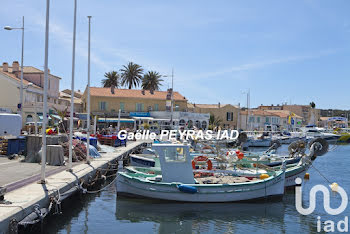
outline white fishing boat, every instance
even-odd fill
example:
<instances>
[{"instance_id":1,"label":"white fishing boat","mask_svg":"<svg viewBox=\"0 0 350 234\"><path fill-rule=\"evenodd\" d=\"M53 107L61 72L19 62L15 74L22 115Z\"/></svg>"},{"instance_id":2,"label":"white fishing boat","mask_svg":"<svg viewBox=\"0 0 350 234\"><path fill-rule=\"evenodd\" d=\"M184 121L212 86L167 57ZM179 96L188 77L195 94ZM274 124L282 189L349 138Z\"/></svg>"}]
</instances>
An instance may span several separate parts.
<instances>
[{"instance_id":1,"label":"white fishing boat","mask_svg":"<svg viewBox=\"0 0 350 234\"><path fill-rule=\"evenodd\" d=\"M341 136L342 135L331 133L332 132L327 132L327 130L323 128L311 127L310 127L301 128L301 129L304 135L309 140L311 140L315 138L320 138L324 139L329 142L334 143L332 142L337 142Z\"/></svg>"},{"instance_id":2,"label":"white fishing boat","mask_svg":"<svg viewBox=\"0 0 350 234\"><path fill-rule=\"evenodd\" d=\"M197 175L214 173L222 173L227 175L242 176L249 178L254 177L258 177L263 174L267 174L270 170L279 170L282 160L286 163L285 187L295 186L295 178L304 178L304 176L312 164L312 162L317 156L321 156L328 152L328 142L322 139L315 139L313 144L310 146L310 150L308 154L305 153L306 142L299 141L292 144L289 149L290 155L283 157L281 155L280 161L269 161L260 157L259 161L253 156L248 157L244 161L235 159L231 154L226 155L222 160L224 163L224 168L214 167L215 159L210 159L204 156L197 156L192 159L192 168L196 178ZM143 176L148 176L149 174L161 176L161 167L146 168L134 166L130 166L126 168L129 172L145 174ZM208 166L205 162L209 160L213 168L209 171Z\"/></svg>"},{"instance_id":3,"label":"white fishing boat","mask_svg":"<svg viewBox=\"0 0 350 234\"><path fill-rule=\"evenodd\" d=\"M285 172L285 165L283 166L284 170L270 172L262 177L249 179L244 177L220 174L215 174L200 178L194 178L192 163L192 158L189 152L189 146L177 144L154 144L152 148L156 151L160 161L161 169L161 175L157 174L151 174L137 173L130 171L118 172L118 177L116 181L117 191L118 195L125 195L138 196L156 199L189 202L232 202L250 200L270 197L281 196L284 194Z\"/></svg>"}]
</instances>

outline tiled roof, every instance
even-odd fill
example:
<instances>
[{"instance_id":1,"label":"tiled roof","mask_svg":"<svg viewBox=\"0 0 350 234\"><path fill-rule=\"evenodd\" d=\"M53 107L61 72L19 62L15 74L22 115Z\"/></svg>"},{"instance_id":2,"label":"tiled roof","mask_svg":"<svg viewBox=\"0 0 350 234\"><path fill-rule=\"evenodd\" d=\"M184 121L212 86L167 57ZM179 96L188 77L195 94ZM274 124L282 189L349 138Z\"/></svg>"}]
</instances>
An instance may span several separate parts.
<instances>
[{"instance_id":1,"label":"tiled roof","mask_svg":"<svg viewBox=\"0 0 350 234\"><path fill-rule=\"evenodd\" d=\"M16 77L16 75L12 73L7 72L3 72L1 68L0 71L0 73L19 82L20 82L21 79ZM30 82L24 79L23 78L23 83L24 85L28 85L28 84L32 82ZM32 83L33 84L32 86L36 88L42 89L42 88Z\"/></svg>"},{"instance_id":2,"label":"tiled roof","mask_svg":"<svg viewBox=\"0 0 350 234\"><path fill-rule=\"evenodd\" d=\"M23 66L24 73L30 74L31 73L44 73L44 71L39 69L32 66ZM12 67L8 66L8 73L12 73L13 72ZM50 75L58 78L61 79L61 78L50 73ZM0 66L0 70L2 71L3 70L3 66ZM19 66L19 71L21 71L21 66Z\"/></svg>"},{"instance_id":3,"label":"tiled roof","mask_svg":"<svg viewBox=\"0 0 350 234\"><path fill-rule=\"evenodd\" d=\"M263 110L253 109L255 110L249 110L249 114L251 115L260 116L277 116L279 115ZM246 111L241 111L241 115L247 115L247 111L245 110Z\"/></svg>"},{"instance_id":4,"label":"tiled roof","mask_svg":"<svg viewBox=\"0 0 350 234\"><path fill-rule=\"evenodd\" d=\"M92 96L107 97L113 97L134 98L156 99L166 100L167 92L168 91L156 91L152 94L147 90L144 91L143 95L142 90L128 89L115 89L114 94L111 93L111 88L94 87L90 87L90 95ZM186 100L186 98L179 93L178 92L174 92L174 100Z\"/></svg>"},{"instance_id":5,"label":"tiled roof","mask_svg":"<svg viewBox=\"0 0 350 234\"><path fill-rule=\"evenodd\" d=\"M31 66L26 66L22 67L24 68L24 73L43 73L43 71ZM9 66L8 68L8 72L11 73L13 72L12 67ZM19 71L21 71L21 66L19 66ZM2 67L4 66L0 66L0 67L2 71Z\"/></svg>"},{"instance_id":6,"label":"tiled roof","mask_svg":"<svg viewBox=\"0 0 350 234\"><path fill-rule=\"evenodd\" d=\"M287 110L265 110L268 112L273 113L277 115L281 118L286 118L292 114L292 112ZM295 114L294 115L295 118L299 118L302 119L302 117Z\"/></svg>"},{"instance_id":7,"label":"tiled roof","mask_svg":"<svg viewBox=\"0 0 350 234\"><path fill-rule=\"evenodd\" d=\"M194 104L193 103L194 107L202 108L215 109L219 108L219 104ZM220 104L220 108L222 108L226 106L230 105L236 108L240 108L239 107L234 105L228 104Z\"/></svg>"},{"instance_id":8,"label":"tiled roof","mask_svg":"<svg viewBox=\"0 0 350 234\"><path fill-rule=\"evenodd\" d=\"M195 107L204 108L219 108L219 105L217 104L195 104ZM227 105L228 104L220 104L220 108L221 108Z\"/></svg>"}]
</instances>

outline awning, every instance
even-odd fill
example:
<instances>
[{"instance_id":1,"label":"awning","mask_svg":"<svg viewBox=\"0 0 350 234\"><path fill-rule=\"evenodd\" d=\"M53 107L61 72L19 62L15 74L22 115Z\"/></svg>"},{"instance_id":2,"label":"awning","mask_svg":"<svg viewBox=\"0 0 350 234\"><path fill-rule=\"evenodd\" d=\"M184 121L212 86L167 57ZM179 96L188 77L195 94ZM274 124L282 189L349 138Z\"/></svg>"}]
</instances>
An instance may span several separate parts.
<instances>
[{"instance_id":1,"label":"awning","mask_svg":"<svg viewBox=\"0 0 350 234\"><path fill-rule=\"evenodd\" d=\"M118 118L98 118L98 121L99 123L104 122L112 123L116 123L118 122ZM135 120L131 119L120 118L120 122L123 123L134 123Z\"/></svg>"},{"instance_id":2,"label":"awning","mask_svg":"<svg viewBox=\"0 0 350 234\"><path fill-rule=\"evenodd\" d=\"M170 121L170 119L153 119L153 121ZM179 121L179 119L173 119L173 121Z\"/></svg>"},{"instance_id":3,"label":"awning","mask_svg":"<svg viewBox=\"0 0 350 234\"><path fill-rule=\"evenodd\" d=\"M140 120L153 120L153 117L132 117L133 119Z\"/></svg>"},{"instance_id":4,"label":"awning","mask_svg":"<svg viewBox=\"0 0 350 234\"><path fill-rule=\"evenodd\" d=\"M39 118L39 120L41 120L42 122L43 118L43 114L41 113L37 113L37 114ZM53 119L49 116L51 115L48 115L48 119L50 120Z\"/></svg>"}]
</instances>

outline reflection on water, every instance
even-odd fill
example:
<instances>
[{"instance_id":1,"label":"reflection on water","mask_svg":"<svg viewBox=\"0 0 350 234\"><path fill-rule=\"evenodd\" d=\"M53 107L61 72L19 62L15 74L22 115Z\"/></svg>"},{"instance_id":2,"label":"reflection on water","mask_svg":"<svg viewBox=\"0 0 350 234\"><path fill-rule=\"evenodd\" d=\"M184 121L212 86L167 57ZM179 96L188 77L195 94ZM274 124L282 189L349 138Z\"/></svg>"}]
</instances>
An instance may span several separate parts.
<instances>
[{"instance_id":1,"label":"reflection on water","mask_svg":"<svg viewBox=\"0 0 350 234\"><path fill-rule=\"evenodd\" d=\"M116 217L119 220L125 220L138 223L139 222L151 221L159 224L159 233L166 233L166 231L191 233L193 229L202 232L234 232L238 229L237 224L241 225L245 225L249 224L253 226L265 225L267 229L269 225L282 227L283 222L282 218L284 213L284 202L245 203L219 203L211 204L189 203L174 203L162 202L139 199L117 198Z\"/></svg>"},{"instance_id":2,"label":"reflection on water","mask_svg":"<svg viewBox=\"0 0 350 234\"><path fill-rule=\"evenodd\" d=\"M96 195L85 195L78 196L63 205L63 215L51 217L47 222L45 231L51 233L182 233L284 233L316 233L316 226L317 216L321 216L322 220L328 219L335 221L343 219L345 215L350 216L350 207L344 213L338 216L329 216L322 207L323 202L321 193L317 195L317 204L315 212L308 216L302 216L295 210L295 195L293 190L287 191L282 201L251 203L218 203L214 204L180 203L172 203L149 200L125 198L116 196L115 187L111 186L108 190ZM350 165L350 146L340 146L336 150L316 159L314 166L332 182L336 181L341 186L350 194L350 171L348 165ZM308 192L314 184L326 185L325 181L314 168L310 168L311 179L303 187L303 195L304 207L308 206ZM334 193L331 198L331 206L335 208L340 204L340 196Z\"/></svg>"}]
</instances>

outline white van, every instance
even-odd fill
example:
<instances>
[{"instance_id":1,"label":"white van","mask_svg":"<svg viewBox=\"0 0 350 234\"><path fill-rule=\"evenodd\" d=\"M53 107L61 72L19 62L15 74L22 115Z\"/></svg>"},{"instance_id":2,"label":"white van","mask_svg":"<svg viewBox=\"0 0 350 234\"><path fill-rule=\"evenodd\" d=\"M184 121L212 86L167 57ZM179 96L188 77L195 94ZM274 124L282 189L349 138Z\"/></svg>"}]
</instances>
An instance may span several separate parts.
<instances>
[{"instance_id":1,"label":"white van","mask_svg":"<svg viewBox=\"0 0 350 234\"><path fill-rule=\"evenodd\" d=\"M15 136L20 136L21 132L22 124L22 119L20 115L18 114L0 113L0 136L10 135Z\"/></svg>"}]
</instances>

